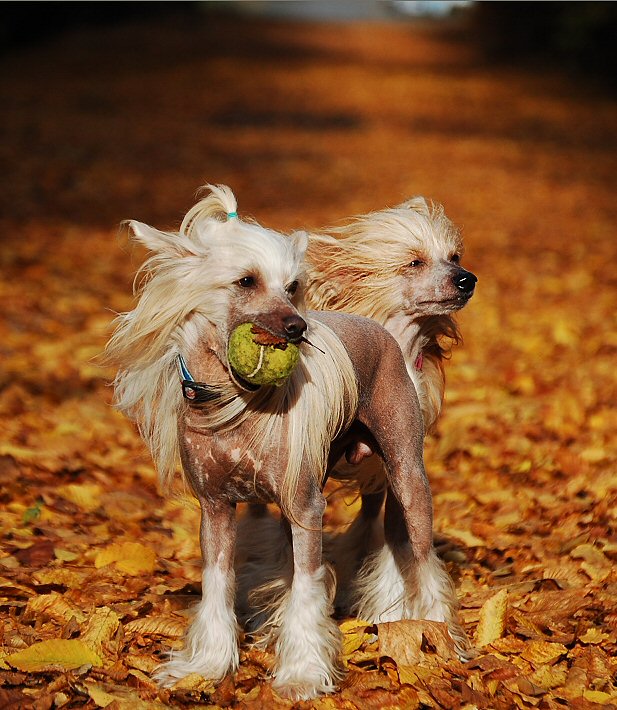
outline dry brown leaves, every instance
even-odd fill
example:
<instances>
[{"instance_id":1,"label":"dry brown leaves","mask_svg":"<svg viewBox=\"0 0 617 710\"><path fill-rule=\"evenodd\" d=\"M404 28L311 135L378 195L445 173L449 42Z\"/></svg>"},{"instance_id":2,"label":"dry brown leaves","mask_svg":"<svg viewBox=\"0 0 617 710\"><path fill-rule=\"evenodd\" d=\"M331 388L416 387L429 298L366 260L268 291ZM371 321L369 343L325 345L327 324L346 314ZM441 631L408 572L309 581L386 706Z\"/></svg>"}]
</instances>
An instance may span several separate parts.
<instances>
[{"instance_id":1,"label":"dry brown leaves","mask_svg":"<svg viewBox=\"0 0 617 710\"><path fill-rule=\"evenodd\" d=\"M108 377L93 361L109 333L110 312L130 308L129 285L136 265L115 237L115 224L127 217L173 226L199 184L208 180L232 184L243 210L276 227L314 226L422 193L439 200L464 231L469 265L480 277L477 295L459 319L466 339L450 363L446 411L426 449L441 547L460 594L462 620L480 655L465 665L456 660L439 623L403 622L370 627L355 619L341 620L347 676L339 694L297 707L340 708L617 708L616 446L615 199L617 106L592 94L572 98L572 86L540 72L534 75L486 68L457 39L406 26L335 26L223 24L191 25L91 29L3 58L4 148L11 178L3 194L0 354L0 468L2 545L0 549L0 706L10 708L288 707L269 688L272 654L243 647L239 673L218 685L194 675L168 691L159 691L150 677L162 654L181 645L189 607L199 596L198 512L192 502L158 496L152 466L134 430L109 407ZM358 503L337 497L326 519L331 529L347 523Z\"/></svg>"}]
</instances>

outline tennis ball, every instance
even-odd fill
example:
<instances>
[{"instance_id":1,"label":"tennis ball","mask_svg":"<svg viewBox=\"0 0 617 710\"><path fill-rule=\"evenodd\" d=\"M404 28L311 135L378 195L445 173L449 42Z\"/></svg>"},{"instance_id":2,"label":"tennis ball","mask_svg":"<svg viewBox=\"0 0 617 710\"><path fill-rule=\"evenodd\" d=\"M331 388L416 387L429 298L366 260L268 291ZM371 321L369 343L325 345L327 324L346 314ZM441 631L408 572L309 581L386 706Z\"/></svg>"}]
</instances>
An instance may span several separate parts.
<instances>
[{"instance_id":1,"label":"tennis ball","mask_svg":"<svg viewBox=\"0 0 617 710\"><path fill-rule=\"evenodd\" d=\"M300 351L298 346L281 338L277 338L250 322L241 324L232 331L228 344L228 361L234 372L249 383L257 385L271 385L280 386L292 372L299 360Z\"/></svg>"}]
</instances>

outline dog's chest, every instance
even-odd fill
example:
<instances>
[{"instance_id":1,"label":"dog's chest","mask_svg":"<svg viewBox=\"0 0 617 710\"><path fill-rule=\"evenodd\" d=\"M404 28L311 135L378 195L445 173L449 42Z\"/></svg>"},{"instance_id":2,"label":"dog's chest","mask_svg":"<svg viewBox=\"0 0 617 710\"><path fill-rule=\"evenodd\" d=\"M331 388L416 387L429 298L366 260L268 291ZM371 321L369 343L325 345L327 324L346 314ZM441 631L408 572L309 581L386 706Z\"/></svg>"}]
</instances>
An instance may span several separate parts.
<instances>
[{"instance_id":1,"label":"dog's chest","mask_svg":"<svg viewBox=\"0 0 617 710\"><path fill-rule=\"evenodd\" d=\"M259 451L253 447L246 447L240 437L225 435L207 435L187 431L181 438L181 457L185 472L196 492L208 498L225 498L232 502L266 502L276 500L279 493L279 484L273 472L284 469L285 461L272 462L272 456L263 450Z\"/></svg>"}]
</instances>

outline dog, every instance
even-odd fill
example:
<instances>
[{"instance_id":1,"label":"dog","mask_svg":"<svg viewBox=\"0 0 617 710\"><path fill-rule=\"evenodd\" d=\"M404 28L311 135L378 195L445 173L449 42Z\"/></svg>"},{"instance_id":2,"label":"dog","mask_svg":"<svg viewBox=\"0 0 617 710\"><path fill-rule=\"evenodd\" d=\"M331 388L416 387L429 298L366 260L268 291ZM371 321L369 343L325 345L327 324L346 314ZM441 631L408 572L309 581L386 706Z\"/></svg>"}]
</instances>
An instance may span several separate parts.
<instances>
[{"instance_id":1,"label":"dog","mask_svg":"<svg viewBox=\"0 0 617 710\"><path fill-rule=\"evenodd\" d=\"M395 337L404 355L408 372L415 385L423 415L425 433L432 431L442 409L445 385L444 365L452 346L461 340L453 314L467 304L474 293L477 276L460 265L465 249L460 233L446 215L442 205L427 202L423 197L417 196L394 207L359 216L338 227L311 234L307 254L307 278L306 301L311 308L350 312L377 320ZM368 458L360 464L360 470L349 471L349 467L337 466L339 477L360 481L362 508L355 522L332 542L329 554L337 571L337 606L345 613L350 611L369 621L389 621L413 617L414 598L400 591L405 585L403 570L409 565L405 560L396 560L388 546L383 544L383 528L378 520L388 485L379 462Z\"/></svg>"},{"instance_id":2,"label":"dog","mask_svg":"<svg viewBox=\"0 0 617 710\"><path fill-rule=\"evenodd\" d=\"M440 204L430 204L422 197L415 197L393 208L372 212L350 220L342 226L310 234L306 258L307 265L306 302L310 308L349 312L377 320L395 337L404 355L408 373L414 383L420 403L426 433L433 428L442 408L445 383L444 365L452 344L459 343L460 335L453 314L467 304L474 293L477 277L460 265L464 250L461 236ZM386 527L389 511L382 506L388 490L383 469L368 447L358 451L350 466L344 461L336 466L335 476L342 480L348 479L361 489L362 511L346 531L329 541L327 554L337 573L336 608L344 615L351 613L371 622L390 621L417 617L413 587L405 580L411 561L397 558L385 543L380 515L384 513ZM242 535L252 540L268 523L263 506L252 505Z\"/></svg>"},{"instance_id":3,"label":"dog","mask_svg":"<svg viewBox=\"0 0 617 710\"><path fill-rule=\"evenodd\" d=\"M119 316L106 350L106 359L119 367L114 383L115 405L136 423L154 458L163 487L172 481L178 460L201 507L202 597L186 636L185 648L159 668L155 677L165 687L193 672L217 681L238 668L238 625L234 606L235 576L236 503L278 504L291 540L293 567L292 582L271 600L266 624L275 647L274 688L282 695L297 701L333 691L341 678L341 635L332 616L332 578L322 557L322 518L326 504L322 491L329 472L340 457L362 458L368 448L382 458L388 482L386 540L396 554L412 562L406 580L415 587L414 597L420 618L443 620L460 648L468 643L456 617L457 602L453 584L433 548L431 495L423 463L423 422L418 398L396 340L376 321L349 314L306 311L303 303L305 234L286 236L238 217L235 196L226 186L209 186L210 193L188 212L178 233L165 233L138 222L130 222L134 238L152 253L141 269L142 280L135 309ZM229 364L227 351L230 334L244 322L252 322L278 339L298 344L302 355L294 371L280 387L249 385Z\"/></svg>"}]
</instances>

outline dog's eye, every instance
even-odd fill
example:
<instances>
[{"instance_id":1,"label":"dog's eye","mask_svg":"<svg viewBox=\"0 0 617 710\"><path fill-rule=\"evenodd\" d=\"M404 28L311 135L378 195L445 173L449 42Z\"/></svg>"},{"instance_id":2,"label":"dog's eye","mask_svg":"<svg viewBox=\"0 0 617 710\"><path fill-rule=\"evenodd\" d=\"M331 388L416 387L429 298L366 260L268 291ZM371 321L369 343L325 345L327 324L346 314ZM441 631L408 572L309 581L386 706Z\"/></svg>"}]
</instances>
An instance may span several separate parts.
<instances>
[{"instance_id":1,"label":"dog's eye","mask_svg":"<svg viewBox=\"0 0 617 710\"><path fill-rule=\"evenodd\" d=\"M450 261L455 264L459 264L461 259L460 255L455 253L450 257Z\"/></svg>"},{"instance_id":2,"label":"dog's eye","mask_svg":"<svg viewBox=\"0 0 617 710\"><path fill-rule=\"evenodd\" d=\"M240 279L236 282L239 287L246 288L250 288L255 286L256 282L255 277L251 276L245 276Z\"/></svg>"},{"instance_id":3,"label":"dog's eye","mask_svg":"<svg viewBox=\"0 0 617 710\"><path fill-rule=\"evenodd\" d=\"M286 290L289 295L293 296L297 291L299 284L297 280L292 282L287 286Z\"/></svg>"},{"instance_id":4,"label":"dog's eye","mask_svg":"<svg viewBox=\"0 0 617 710\"><path fill-rule=\"evenodd\" d=\"M425 264L424 263L422 260L416 259L410 262L409 266L413 268L417 268Z\"/></svg>"}]
</instances>

